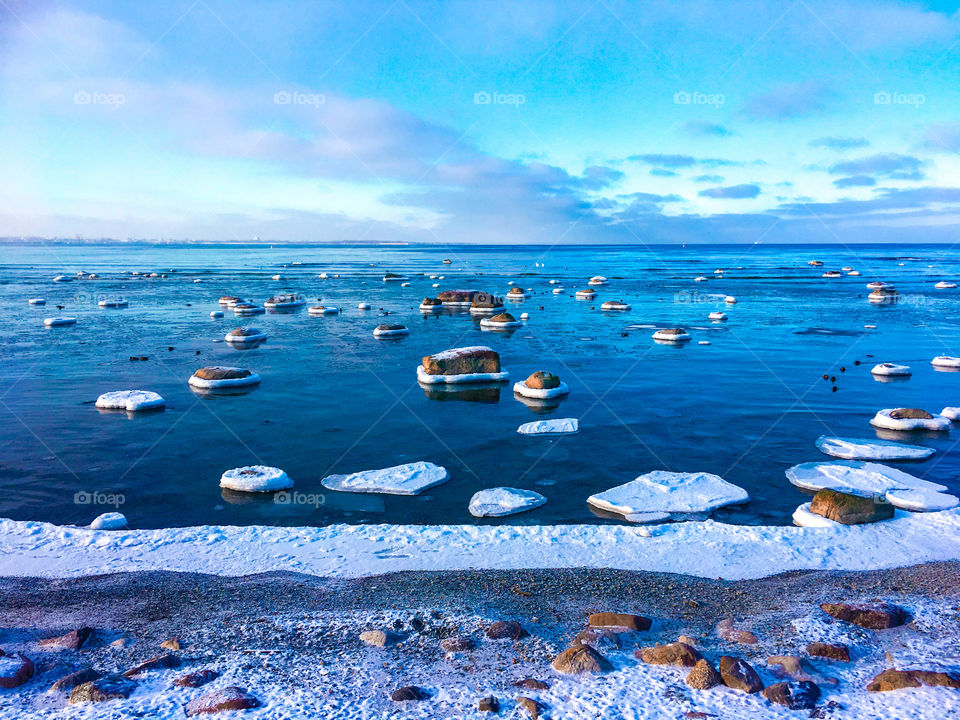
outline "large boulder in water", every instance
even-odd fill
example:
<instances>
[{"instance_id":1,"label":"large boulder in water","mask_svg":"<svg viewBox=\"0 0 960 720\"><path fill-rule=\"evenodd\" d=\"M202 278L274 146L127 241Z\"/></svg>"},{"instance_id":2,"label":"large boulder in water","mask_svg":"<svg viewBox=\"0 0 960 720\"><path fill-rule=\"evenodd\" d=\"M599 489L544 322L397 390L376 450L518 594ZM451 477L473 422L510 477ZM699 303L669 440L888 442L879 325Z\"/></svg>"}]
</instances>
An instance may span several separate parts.
<instances>
[{"instance_id":1,"label":"large boulder in water","mask_svg":"<svg viewBox=\"0 0 960 720\"><path fill-rule=\"evenodd\" d=\"M473 346L447 350L436 354L423 357L422 364L424 371L429 375L454 375L484 373L499 373L501 370L499 354L491 348L483 346Z\"/></svg>"},{"instance_id":2,"label":"large boulder in water","mask_svg":"<svg viewBox=\"0 0 960 720\"><path fill-rule=\"evenodd\" d=\"M810 505L811 512L839 523L847 525L871 523L892 518L894 514L894 507L888 503L878 503L872 498L837 491L830 489L823 489L816 493Z\"/></svg>"},{"instance_id":3,"label":"large boulder in water","mask_svg":"<svg viewBox=\"0 0 960 720\"><path fill-rule=\"evenodd\" d=\"M468 304L473 302L475 296L481 293L477 290L448 290L442 292L437 295L437 299L444 303L461 303Z\"/></svg>"},{"instance_id":4,"label":"large boulder in water","mask_svg":"<svg viewBox=\"0 0 960 720\"><path fill-rule=\"evenodd\" d=\"M551 389L559 387L560 383L559 377L552 373L544 371L536 371L527 378L524 384L531 389Z\"/></svg>"},{"instance_id":5,"label":"large boulder in water","mask_svg":"<svg viewBox=\"0 0 960 720\"><path fill-rule=\"evenodd\" d=\"M252 374L249 370L232 367L204 367L195 371L194 376L204 380L215 380L238 379L247 378Z\"/></svg>"}]
</instances>

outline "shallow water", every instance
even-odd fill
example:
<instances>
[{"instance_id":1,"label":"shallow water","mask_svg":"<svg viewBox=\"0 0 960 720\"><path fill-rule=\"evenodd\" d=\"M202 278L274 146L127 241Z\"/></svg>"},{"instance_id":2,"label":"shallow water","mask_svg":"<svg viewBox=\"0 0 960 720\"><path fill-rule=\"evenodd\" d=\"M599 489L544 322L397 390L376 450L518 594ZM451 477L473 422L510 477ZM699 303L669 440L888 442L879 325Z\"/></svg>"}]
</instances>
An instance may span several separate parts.
<instances>
[{"instance_id":1,"label":"shallow water","mask_svg":"<svg viewBox=\"0 0 960 720\"><path fill-rule=\"evenodd\" d=\"M789 524L792 511L808 497L785 480L784 470L795 463L829 459L813 446L819 434L882 438L867 422L880 407L912 406L938 413L944 405L960 405L960 373L936 372L928 363L936 354L960 355L960 290L934 290L936 281L960 279L960 254L942 246L779 247L775 246L567 248L421 247L243 247L8 245L0 248L0 517L83 524L117 505L135 527L231 524L618 522L592 513L585 498L653 469L714 472L750 491L751 503L714 513L722 521L752 524ZM414 379L421 356L456 346L486 344L498 350L512 381L498 388L422 389ZM444 289L475 288L505 295L511 279L533 291L532 298L507 305L532 317L514 333L482 331L468 313L425 316L416 309L422 298ZM322 476L414 461L428 460L448 467L452 479L416 498L338 493L321 488ZM211 320L220 295L241 295L259 302L286 289L344 308L340 316L308 317L307 310ZM256 463L280 466L294 479L298 495L289 503L220 491L218 480L225 469ZM499 484L534 489L549 501L531 512L506 518L477 520L466 509L474 491ZM960 425L951 433L902 439L938 449L928 461L898 466L960 492ZM185 381L197 367L215 364L242 365L262 375L262 385L246 394L201 396ZM538 369L556 371L572 390L557 408L534 409L514 398L510 385ZM146 414L101 413L92 405L100 393L122 389L152 389L167 398L166 411ZM539 417L578 417L581 431L568 437L520 436L515 428ZM256 349L238 350L221 341L226 332L241 325L262 328L270 339ZM894 307L870 305L865 284L876 278L895 284L903 299ZM868 369L881 360L912 365L914 376L904 382L877 382ZM678 347L652 342L653 327L687 327L694 340ZM393 342L374 339L372 330L379 322L406 323L411 335ZM572 295L595 273L609 277L594 301L576 301ZM41 320L54 315L75 315L77 326L45 329ZM601 302L619 298L633 305L628 313L602 313ZM862 277L820 278L825 270L854 266ZM130 301L127 309L98 309L97 300L119 296ZM411 287L380 281L387 270L410 275ZM95 272L101 277L54 284L54 275ZM723 308L730 319L712 324L706 315ZM554 296L549 279L559 279L567 294ZM132 271L168 273L165 279L129 275ZM30 297L46 297L45 308L27 305ZM340 273L340 279L318 279L319 272ZM724 306L727 293L738 297L738 305Z\"/></svg>"}]
</instances>

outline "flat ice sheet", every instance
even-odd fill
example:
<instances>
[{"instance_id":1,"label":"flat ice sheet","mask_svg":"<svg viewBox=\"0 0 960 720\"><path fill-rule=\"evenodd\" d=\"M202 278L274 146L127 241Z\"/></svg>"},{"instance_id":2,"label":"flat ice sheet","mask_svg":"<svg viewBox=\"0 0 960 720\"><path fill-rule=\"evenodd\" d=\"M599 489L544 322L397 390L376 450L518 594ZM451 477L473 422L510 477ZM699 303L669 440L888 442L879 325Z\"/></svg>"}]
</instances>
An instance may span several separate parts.
<instances>
[{"instance_id":1,"label":"flat ice sheet","mask_svg":"<svg viewBox=\"0 0 960 720\"><path fill-rule=\"evenodd\" d=\"M349 474L338 474L327 476L321 481L323 486L332 490L347 492L392 494L397 495L415 495L429 488L445 482L449 476L446 469L429 462L420 461L381 469L361 471Z\"/></svg>"},{"instance_id":2,"label":"flat ice sheet","mask_svg":"<svg viewBox=\"0 0 960 720\"><path fill-rule=\"evenodd\" d=\"M579 432L579 423L577 418L558 418L531 422L520 425L517 430L518 433L527 435L534 434L566 434Z\"/></svg>"},{"instance_id":3,"label":"flat ice sheet","mask_svg":"<svg viewBox=\"0 0 960 720\"><path fill-rule=\"evenodd\" d=\"M647 473L630 482L589 497L587 502L594 507L623 515L635 515L654 512L667 513L689 513L710 511L725 505L743 503L749 501L749 495L745 490L724 480L716 475L700 472L689 473L662 471L658 470Z\"/></svg>"},{"instance_id":4,"label":"flat ice sheet","mask_svg":"<svg viewBox=\"0 0 960 720\"><path fill-rule=\"evenodd\" d=\"M96 407L106 409L121 409L130 412L165 407L165 399L157 393L151 391L137 390L109 391L99 396L96 402Z\"/></svg>"},{"instance_id":5,"label":"flat ice sheet","mask_svg":"<svg viewBox=\"0 0 960 720\"><path fill-rule=\"evenodd\" d=\"M530 510L546 503L546 497L533 491L507 487L498 487L481 490L474 494L469 503L469 512L476 517L496 517L508 515Z\"/></svg>"},{"instance_id":6,"label":"flat ice sheet","mask_svg":"<svg viewBox=\"0 0 960 720\"><path fill-rule=\"evenodd\" d=\"M878 460L921 459L929 457L935 453L935 449L883 440L875 439L859 439L822 436L816 440L816 447L826 454L838 458L856 460Z\"/></svg>"}]
</instances>

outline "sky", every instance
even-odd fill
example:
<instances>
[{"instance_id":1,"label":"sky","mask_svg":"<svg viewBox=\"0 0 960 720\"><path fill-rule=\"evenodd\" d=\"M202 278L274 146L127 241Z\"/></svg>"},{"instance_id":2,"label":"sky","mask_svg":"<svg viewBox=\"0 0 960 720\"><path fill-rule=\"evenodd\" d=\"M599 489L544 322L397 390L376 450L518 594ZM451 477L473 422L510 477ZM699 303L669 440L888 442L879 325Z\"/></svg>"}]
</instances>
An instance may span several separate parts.
<instances>
[{"instance_id":1,"label":"sky","mask_svg":"<svg viewBox=\"0 0 960 720\"><path fill-rule=\"evenodd\" d=\"M0 0L0 236L228 241L506 243L556 244L769 242L957 242L960 217L960 16L957 4L850 0L762 2L654 0L383 2L171 0L161 3Z\"/></svg>"}]
</instances>

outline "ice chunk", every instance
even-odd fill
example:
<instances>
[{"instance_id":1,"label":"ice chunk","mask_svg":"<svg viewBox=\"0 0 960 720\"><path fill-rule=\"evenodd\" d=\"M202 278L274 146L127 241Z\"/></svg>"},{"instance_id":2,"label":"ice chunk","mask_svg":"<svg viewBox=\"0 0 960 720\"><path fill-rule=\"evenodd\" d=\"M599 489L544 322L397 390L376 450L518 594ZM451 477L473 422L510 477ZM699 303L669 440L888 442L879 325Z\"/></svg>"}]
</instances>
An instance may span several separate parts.
<instances>
[{"instance_id":1,"label":"ice chunk","mask_svg":"<svg viewBox=\"0 0 960 720\"><path fill-rule=\"evenodd\" d=\"M517 432L521 434L547 434L576 433L579 429L578 418L558 418L529 422L518 427Z\"/></svg>"},{"instance_id":2,"label":"ice chunk","mask_svg":"<svg viewBox=\"0 0 960 720\"><path fill-rule=\"evenodd\" d=\"M240 492L273 492L292 488L294 483L284 471L278 468L260 465L255 465L231 469L224 472L220 480L220 487Z\"/></svg>"},{"instance_id":3,"label":"ice chunk","mask_svg":"<svg viewBox=\"0 0 960 720\"><path fill-rule=\"evenodd\" d=\"M538 507L546 502L546 498L542 495L533 491L506 487L496 487L482 490L474 494L469 503L469 512L476 517L495 517L508 515L525 511Z\"/></svg>"},{"instance_id":4,"label":"ice chunk","mask_svg":"<svg viewBox=\"0 0 960 720\"><path fill-rule=\"evenodd\" d=\"M647 472L630 482L589 497L587 502L594 507L626 516L642 516L648 513L664 513L668 514L706 512L725 505L743 503L750 499L746 491L716 475L702 472L689 473L662 471Z\"/></svg>"},{"instance_id":5,"label":"ice chunk","mask_svg":"<svg viewBox=\"0 0 960 720\"><path fill-rule=\"evenodd\" d=\"M104 409L120 409L130 412L165 407L165 401L163 397L153 391L133 390L107 392L99 396L96 402L96 407Z\"/></svg>"},{"instance_id":6,"label":"ice chunk","mask_svg":"<svg viewBox=\"0 0 960 720\"><path fill-rule=\"evenodd\" d=\"M429 462L420 461L381 469L361 471L346 475L338 474L327 476L321 481L323 486L332 490L363 493L379 493L399 495L415 495L429 488L445 482L449 476L446 469Z\"/></svg>"},{"instance_id":7,"label":"ice chunk","mask_svg":"<svg viewBox=\"0 0 960 720\"><path fill-rule=\"evenodd\" d=\"M816 440L816 446L825 454L844 459L859 460L886 460L919 459L927 458L934 454L935 449L914 445L909 445L891 441L872 439L858 439L822 436Z\"/></svg>"},{"instance_id":8,"label":"ice chunk","mask_svg":"<svg viewBox=\"0 0 960 720\"><path fill-rule=\"evenodd\" d=\"M116 512L109 512L99 515L90 525L90 529L97 530L121 530L127 528L127 519L122 513Z\"/></svg>"},{"instance_id":9,"label":"ice chunk","mask_svg":"<svg viewBox=\"0 0 960 720\"><path fill-rule=\"evenodd\" d=\"M892 408L878 411L874 418L869 421L872 426L884 429L906 431L920 430L941 431L947 431L951 424L950 419L942 416L934 416L914 409ZM926 417L921 416L922 412Z\"/></svg>"}]
</instances>

